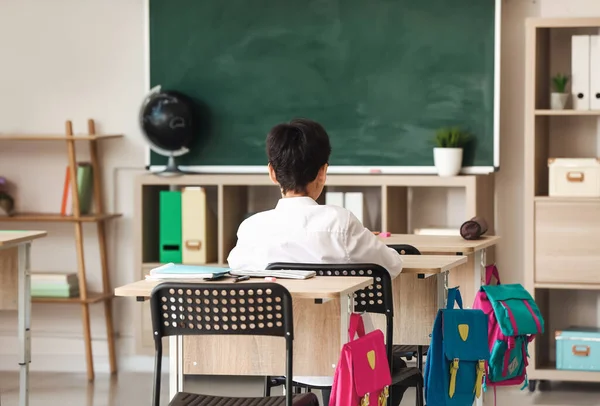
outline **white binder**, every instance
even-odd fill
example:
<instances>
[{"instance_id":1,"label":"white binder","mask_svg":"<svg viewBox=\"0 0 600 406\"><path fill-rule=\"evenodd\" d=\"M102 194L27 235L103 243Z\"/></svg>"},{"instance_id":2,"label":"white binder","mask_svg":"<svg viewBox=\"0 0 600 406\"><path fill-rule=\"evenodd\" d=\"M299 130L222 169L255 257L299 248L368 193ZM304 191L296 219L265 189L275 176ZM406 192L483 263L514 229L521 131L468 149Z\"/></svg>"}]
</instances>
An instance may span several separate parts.
<instances>
[{"instance_id":1,"label":"white binder","mask_svg":"<svg viewBox=\"0 0 600 406\"><path fill-rule=\"evenodd\" d=\"M364 194L360 192L346 192L344 200L344 207L351 212L357 217L360 222L364 224L365 217L365 201Z\"/></svg>"},{"instance_id":2,"label":"white binder","mask_svg":"<svg viewBox=\"0 0 600 406\"><path fill-rule=\"evenodd\" d=\"M198 265L215 262L217 261L217 240L216 217L209 208L207 203L206 190L200 187L186 187L182 189L182 243L183 247L182 254L182 262L185 264Z\"/></svg>"},{"instance_id":3,"label":"white binder","mask_svg":"<svg viewBox=\"0 0 600 406\"><path fill-rule=\"evenodd\" d=\"M590 35L573 35L572 40L572 98L574 110L590 110Z\"/></svg>"},{"instance_id":4,"label":"white binder","mask_svg":"<svg viewBox=\"0 0 600 406\"><path fill-rule=\"evenodd\" d=\"M325 197L325 204L328 205L333 205L341 207L344 207L344 193L342 192L326 192Z\"/></svg>"},{"instance_id":5,"label":"white binder","mask_svg":"<svg viewBox=\"0 0 600 406\"><path fill-rule=\"evenodd\" d=\"M590 37L590 108L593 110L600 110L600 35L594 35Z\"/></svg>"}]
</instances>

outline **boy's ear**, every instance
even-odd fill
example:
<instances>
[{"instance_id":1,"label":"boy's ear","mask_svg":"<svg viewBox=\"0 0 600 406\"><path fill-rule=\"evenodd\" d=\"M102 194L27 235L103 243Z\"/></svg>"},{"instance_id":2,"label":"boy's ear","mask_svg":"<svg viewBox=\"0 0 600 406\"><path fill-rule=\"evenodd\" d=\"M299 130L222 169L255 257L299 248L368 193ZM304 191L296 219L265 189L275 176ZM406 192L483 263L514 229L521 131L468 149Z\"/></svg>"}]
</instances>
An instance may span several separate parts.
<instances>
[{"instance_id":1,"label":"boy's ear","mask_svg":"<svg viewBox=\"0 0 600 406\"><path fill-rule=\"evenodd\" d=\"M326 180L326 177L328 168L328 164L324 164L320 169L318 175L320 178L321 183L324 184Z\"/></svg>"},{"instance_id":2,"label":"boy's ear","mask_svg":"<svg viewBox=\"0 0 600 406\"><path fill-rule=\"evenodd\" d=\"M270 163L269 162L268 167L269 176L271 180L274 184L279 185L277 180L276 177L274 170Z\"/></svg>"}]
</instances>

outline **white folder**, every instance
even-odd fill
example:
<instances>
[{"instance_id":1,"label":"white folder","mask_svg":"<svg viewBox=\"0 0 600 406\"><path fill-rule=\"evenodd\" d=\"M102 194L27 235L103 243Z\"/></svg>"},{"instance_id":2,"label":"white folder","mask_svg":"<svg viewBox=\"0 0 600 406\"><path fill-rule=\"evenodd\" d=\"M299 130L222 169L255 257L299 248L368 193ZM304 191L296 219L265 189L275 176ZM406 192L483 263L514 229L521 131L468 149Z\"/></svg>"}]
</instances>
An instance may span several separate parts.
<instances>
[{"instance_id":1,"label":"white folder","mask_svg":"<svg viewBox=\"0 0 600 406\"><path fill-rule=\"evenodd\" d=\"M216 218L214 214L209 208L207 203L206 190L200 187L186 187L182 189L182 243L183 247L182 260L184 264L200 265L217 261L217 241Z\"/></svg>"},{"instance_id":2,"label":"white folder","mask_svg":"<svg viewBox=\"0 0 600 406\"><path fill-rule=\"evenodd\" d=\"M574 110L590 110L590 35L573 35L572 40L572 98Z\"/></svg>"},{"instance_id":3,"label":"white folder","mask_svg":"<svg viewBox=\"0 0 600 406\"><path fill-rule=\"evenodd\" d=\"M342 192L326 192L325 199L325 204L328 205L336 205L334 206L344 207L344 193Z\"/></svg>"},{"instance_id":4,"label":"white folder","mask_svg":"<svg viewBox=\"0 0 600 406\"><path fill-rule=\"evenodd\" d=\"M590 37L590 108L593 110L600 110L600 35L594 35Z\"/></svg>"},{"instance_id":5,"label":"white folder","mask_svg":"<svg viewBox=\"0 0 600 406\"><path fill-rule=\"evenodd\" d=\"M357 217L360 222L364 224L365 214L365 200L363 192L346 192L344 200L344 207L351 212Z\"/></svg>"}]
</instances>

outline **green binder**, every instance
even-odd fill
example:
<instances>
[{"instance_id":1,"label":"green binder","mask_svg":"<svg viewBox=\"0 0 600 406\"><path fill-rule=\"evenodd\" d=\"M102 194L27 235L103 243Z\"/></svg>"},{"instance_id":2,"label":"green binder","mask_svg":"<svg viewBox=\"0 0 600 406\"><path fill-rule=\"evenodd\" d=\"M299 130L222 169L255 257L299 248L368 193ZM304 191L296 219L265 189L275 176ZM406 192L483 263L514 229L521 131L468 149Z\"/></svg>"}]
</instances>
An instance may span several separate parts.
<instances>
[{"instance_id":1,"label":"green binder","mask_svg":"<svg viewBox=\"0 0 600 406\"><path fill-rule=\"evenodd\" d=\"M77 184L79 197L80 207L80 212L82 215L89 214L91 210L92 202L93 186L92 167L90 163L78 163L77 174Z\"/></svg>"},{"instance_id":2,"label":"green binder","mask_svg":"<svg viewBox=\"0 0 600 406\"><path fill-rule=\"evenodd\" d=\"M159 261L162 263L170 263L168 262L178 263L182 263L182 228L181 191L161 191L159 198Z\"/></svg>"}]
</instances>

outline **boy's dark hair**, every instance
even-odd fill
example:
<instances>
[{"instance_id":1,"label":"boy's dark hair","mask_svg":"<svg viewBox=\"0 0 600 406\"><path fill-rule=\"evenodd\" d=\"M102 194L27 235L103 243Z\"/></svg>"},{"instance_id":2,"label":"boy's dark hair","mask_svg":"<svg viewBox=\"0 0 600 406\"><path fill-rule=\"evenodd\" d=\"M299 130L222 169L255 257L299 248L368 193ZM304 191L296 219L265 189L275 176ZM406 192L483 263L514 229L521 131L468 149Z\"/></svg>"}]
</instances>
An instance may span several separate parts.
<instances>
[{"instance_id":1,"label":"boy's dark hair","mask_svg":"<svg viewBox=\"0 0 600 406\"><path fill-rule=\"evenodd\" d=\"M279 124L273 127L267 135L266 144L267 156L283 193L292 192L305 194L307 185L317 177L319 169L328 162L331 151L331 147L328 135L325 130L319 123L306 119L295 119L287 123Z\"/></svg>"}]
</instances>

